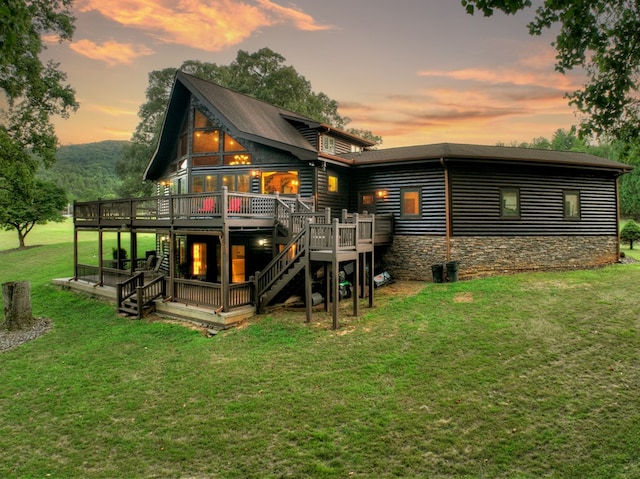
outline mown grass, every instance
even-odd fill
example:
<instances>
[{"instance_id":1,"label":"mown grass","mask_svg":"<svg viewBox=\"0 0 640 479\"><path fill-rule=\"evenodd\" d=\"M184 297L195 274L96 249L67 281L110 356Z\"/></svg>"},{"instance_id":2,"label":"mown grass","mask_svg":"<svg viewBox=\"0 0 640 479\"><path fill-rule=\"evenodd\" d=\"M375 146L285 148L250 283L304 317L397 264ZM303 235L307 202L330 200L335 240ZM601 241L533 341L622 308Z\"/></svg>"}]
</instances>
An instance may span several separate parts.
<instances>
[{"instance_id":1,"label":"mown grass","mask_svg":"<svg viewBox=\"0 0 640 479\"><path fill-rule=\"evenodd\" d=\"M1 254L0 281L30 279L35 315L51 317L54 328L43 337L0 355L0 477L131 477L294 478L489 477L640 478L640 371L638 301L640 290L640 264L617 265L597 270L505 276L446 284L425 284L414 297L399 297L397 284L379 289L378 307L357 318L348 316L349 304L343 305L341 330L331 331L329 318L318 313L309 327L303 323L303 313L281 312L252 320L245 326L210 337L174 323L129 320L116 316L113 306L50 286L50 279L71 274L72 245L63 243Z\"/></svg>"}]
</instances>

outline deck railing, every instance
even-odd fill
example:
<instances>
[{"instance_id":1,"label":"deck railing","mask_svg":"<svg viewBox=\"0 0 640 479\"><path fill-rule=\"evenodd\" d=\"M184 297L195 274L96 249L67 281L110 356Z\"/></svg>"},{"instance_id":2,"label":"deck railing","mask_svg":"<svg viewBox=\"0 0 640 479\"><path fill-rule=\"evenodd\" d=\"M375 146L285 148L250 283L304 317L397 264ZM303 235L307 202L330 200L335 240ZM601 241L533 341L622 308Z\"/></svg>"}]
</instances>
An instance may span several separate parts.
<instances>
[{"instance_id":1,"label":"deck railing","mask_svg":"<svg viewBox=\"0 0 640 479\"><path fill-rule=\"evenodd\" d=\"M246 305L253 304L253 284L249 282L234 283L229 286L228 305L223 305L221 284L195 280L179 279L174 279L173 284L173 297L174 301L181 302L197 306L202 306L214 308L234 309Z\"/></svg>"},{"instance_id":2,"label":"deck railing","mask_svg":"<svg viewBox=\"0 0 640 479\"><path fill-rule=\"evenodd\" d=\"M74 221L78 224L110 224L125 225L145 221L163 221L170 222L187 219L216 218L223 219L232 218L277 219L287 224L291 213L313 211L313 198L287 197L276 195L230 192L224 186L221 191L204 193L162 196L113 200L101 200L90 202L75 202L74 207Z\"/></svg>"},{"instance_id":3,"label":"deck railing","mask_svg":"<svg viewBox=\"0 0 640 479\"><path fill-rule=\"evenodd\" d=\"M178 279L174 279L172 295L174 301L187 303L197 306L218 307L222 306L222 292L220 283L210 283L196 280Z\"/></svg>"}]
</instances>

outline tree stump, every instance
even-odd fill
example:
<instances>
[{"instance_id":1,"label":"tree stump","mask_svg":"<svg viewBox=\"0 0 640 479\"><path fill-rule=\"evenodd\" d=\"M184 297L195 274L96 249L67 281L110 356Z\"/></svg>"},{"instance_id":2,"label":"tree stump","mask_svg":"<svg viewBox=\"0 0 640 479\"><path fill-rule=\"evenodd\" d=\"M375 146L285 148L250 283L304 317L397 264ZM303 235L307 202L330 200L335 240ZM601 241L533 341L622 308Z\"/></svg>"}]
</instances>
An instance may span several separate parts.
<instances>
[{"instance_id":1,"label":"tree stump","mask_svg":"<svg viewBox=\"0 0 640 479\"><path fill-rule=\"evenodd\" d=\"M26 281L12 282L3 283L2 287L4 310L4 320L0 325L0 329L12 331L27 329L33 325L35 321L32 315L32 311L30 295L30 283Z\"/></svg>"}]
</instances>

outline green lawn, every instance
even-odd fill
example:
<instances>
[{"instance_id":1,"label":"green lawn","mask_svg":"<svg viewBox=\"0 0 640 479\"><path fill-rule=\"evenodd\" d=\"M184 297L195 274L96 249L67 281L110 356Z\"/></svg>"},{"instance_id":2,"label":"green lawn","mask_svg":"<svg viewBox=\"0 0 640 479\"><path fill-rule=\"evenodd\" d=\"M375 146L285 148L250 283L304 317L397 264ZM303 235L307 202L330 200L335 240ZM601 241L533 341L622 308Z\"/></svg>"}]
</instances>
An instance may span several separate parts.
<instances>
[{"instance_id":1,"label":"green lawn","mask_svg":"<svg viewBox=\"0 0 640 479\"><path fill-rule=\"evenodd\" d=\"M72 245L68 242L1 254L0 282L25 278L31 281L34 315L51 317L54 327L48 334L0 356L0 478L166 478L412 478L640 478L640 337L639 332L640 262L585 271L512 275L446 284L427 284L413 297L393 295L394 285L379 290L378 307L356 319L343 313L343 328L332 332L329 319L317 313L311 326L303 324L304 312L264 316L210 338L178 324L131 320L116 316L112 305L52 287L49 279L72 274ZM55 235L43 233L38 245Z\"/></svg>"}]
</instances>

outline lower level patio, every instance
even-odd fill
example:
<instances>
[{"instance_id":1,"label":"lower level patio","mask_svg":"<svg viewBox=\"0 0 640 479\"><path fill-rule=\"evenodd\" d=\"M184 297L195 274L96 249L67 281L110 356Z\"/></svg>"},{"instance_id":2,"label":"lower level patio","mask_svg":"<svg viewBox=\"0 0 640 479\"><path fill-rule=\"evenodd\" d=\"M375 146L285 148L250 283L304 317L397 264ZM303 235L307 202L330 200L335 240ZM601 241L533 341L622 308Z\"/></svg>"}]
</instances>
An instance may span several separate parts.
<instances>
[{"instance_id":1,"label":"lower level patio","mask_svg":"<svg viewBox=\"0 0 640 479\"><path fill-rule=\"evenodd\" d=\"M188 302L168 301L162 298L158 298L152 303L157 314L184 320L207 327L218 329L225 329L236 325L256 314L256 307L251 304L243 305L226 312L214 310L210 307ZM97 298L116 303L118 296L118 287L109 285L100 285L94 282L71 278L53 279L53 284L62 288L85 294Z\"/></svg>"}]
</instances>

